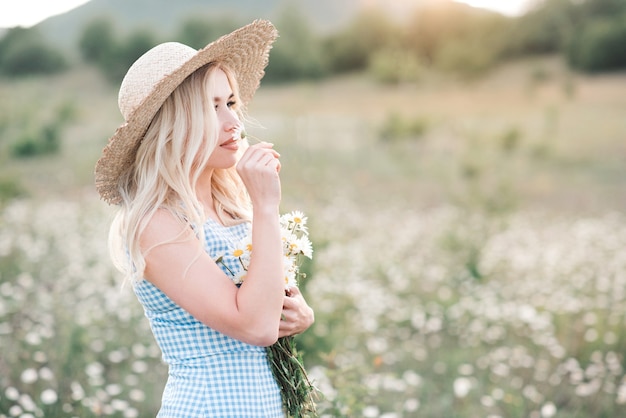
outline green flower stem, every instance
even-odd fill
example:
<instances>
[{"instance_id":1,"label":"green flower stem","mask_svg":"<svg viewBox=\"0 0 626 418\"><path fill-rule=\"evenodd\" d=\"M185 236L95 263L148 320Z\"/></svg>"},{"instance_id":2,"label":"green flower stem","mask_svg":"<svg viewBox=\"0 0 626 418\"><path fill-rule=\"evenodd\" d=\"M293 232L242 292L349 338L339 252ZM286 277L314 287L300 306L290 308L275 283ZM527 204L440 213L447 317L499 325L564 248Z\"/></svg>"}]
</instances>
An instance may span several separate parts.
<instances>
[{"instance_id":1,"label":"green flower stem","mask_svg":"<svg viewBox=\"0 0 626 418\"><path fill-rule=\"evenodd\" d=\"M289 417L299 418L300 417L317 417L315 401L318 395L317 389L312 385L305 369L302 364L302 360L296 349L293 336L280 338L276 343L267 348L268 356L272 371L280 387L283 401L283 405Z\"/></svg>"}]
</instances>

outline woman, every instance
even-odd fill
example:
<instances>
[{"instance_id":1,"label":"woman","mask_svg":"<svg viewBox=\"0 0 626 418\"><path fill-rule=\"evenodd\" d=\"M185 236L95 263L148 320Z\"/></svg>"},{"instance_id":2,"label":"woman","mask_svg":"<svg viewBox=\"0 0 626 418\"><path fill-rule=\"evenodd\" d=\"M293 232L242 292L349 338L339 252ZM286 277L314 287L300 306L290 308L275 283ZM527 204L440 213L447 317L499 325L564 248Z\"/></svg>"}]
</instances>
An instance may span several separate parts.
<instances>
[{"instance_id":1,"label":"woman","mask_svg":"<svg viewBox=\"0 0 626 418\"><path fill-rule=\"evenodd\" d=\"M111 229L110 246L115 264L131 277L134 290L145 311L169 369L159 417L284 417L279 389L270 369L265 348L281 337L302 332L313 323L313 312L296 288L285 296L282 266L282 247L277 214L281 197L279 154L266 142L248 146L242 138L242 112L260 83L271 46L278 33L268 21L255 21L198 51L178 43L161 44L147 52L132 65L122 83L119 95L119 107L126 120L110 140L96 166L96 186L102 198L109 203L120 205ZM248 233L252 225L253 252L245 282L238 287L232 280L232 272L240 268L236 259L227 255L230 248Z\"/></svg>"}]
</instances>

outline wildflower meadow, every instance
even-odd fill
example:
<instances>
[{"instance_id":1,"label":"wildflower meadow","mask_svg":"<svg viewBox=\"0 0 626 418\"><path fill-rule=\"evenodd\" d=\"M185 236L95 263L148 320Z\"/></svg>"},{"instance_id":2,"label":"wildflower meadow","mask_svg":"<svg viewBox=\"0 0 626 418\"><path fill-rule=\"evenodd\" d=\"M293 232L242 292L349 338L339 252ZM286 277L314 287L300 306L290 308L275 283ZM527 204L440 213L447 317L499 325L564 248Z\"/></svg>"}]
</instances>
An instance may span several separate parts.
<instances>
[{"instance_id":1,"label":"wildflower meadow","mask_svg":"<svg viewBox=\"0 0 626 418\"><path fill-rule=\"evenodd\" d=\"M301 210L305 213L314 255L302 265L301 289L317 315L314 326L296 338L310 376L323 395L317 402L321 417L406 418L410 417L557 418L622 417L626 408L626 237L624 149L624 75L577 78L564 90L558 64L542 63L552 77L527 90L535 64L516 66L471 85L378 86L358 77L309 84L281 85L261 88L250 111L262 126L249 128L257 138L272 139L282 156L283 211ZM156 416L167 371L138 301L108 260L107 233L114 211L96 197L91 173L101 148L118 123L114 95L89 72L62 77L56 85L75 86L75 96L68 97L77 113L64 138L61 154L33 160L2 160L2 175L18 177L31 192L0 200L0 418L79 417L147 418ZM33 92L54 88L56 84L34 79L0 87L0 93L17 89ZM35 111L25 103L13 103L13 115ZM86 96L83 85L101 94Z\"/></svg>"},{"instance_id":2,"label":"wildflower meadow","mask_svg":"<svg viewBox=\"0 0 626 418\"><path fill-rule=\"evenodd\" d=\"M383 211L365 211L346 202L318 211L310 228L319 243L305 290L316 311L316 325L299 339L312 377L324 395L321 411L327 416L403 417L421 416L564 417L618 416L626 405L626 378L623 355L626 343L622 330L626 309L626 257L619 250L626 245L626 218L617 212L594 218L564 219L538 213L519 213L495 219L476 217L456 207L443 207L421 212L396 207ZM140 308L128 286L123 288L108 261L105 239L109 213L97 202L47 202L41 205L17 201L3 208L0 241L2 280L0 287L0 323L3 385L0 408L4 417L101 416L128 417L152 417L159 405L159 394L166 372Z\"/></svg>"}]
</instances>

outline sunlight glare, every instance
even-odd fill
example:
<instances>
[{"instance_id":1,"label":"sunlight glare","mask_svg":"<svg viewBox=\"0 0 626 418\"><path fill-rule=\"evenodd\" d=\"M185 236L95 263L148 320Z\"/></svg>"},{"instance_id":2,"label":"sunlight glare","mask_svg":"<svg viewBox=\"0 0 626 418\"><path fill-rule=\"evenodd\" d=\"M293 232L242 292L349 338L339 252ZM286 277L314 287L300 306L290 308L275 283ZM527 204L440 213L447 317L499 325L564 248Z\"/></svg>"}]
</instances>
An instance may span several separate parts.
<instances>
[{"instance_id":1,"label":"sunlight glare","mask_svg":"<svg viewBox=\"0 0 626 418\"><path fill-rule=\"evenodd\" d=\"M474 7L487 9L501 13L510 16L517 16L521 15L525 12L531 1L532 0L505 0L507 1L499 0L454 0L460 3L464 3Z\"/></svg>"}]
</instances>

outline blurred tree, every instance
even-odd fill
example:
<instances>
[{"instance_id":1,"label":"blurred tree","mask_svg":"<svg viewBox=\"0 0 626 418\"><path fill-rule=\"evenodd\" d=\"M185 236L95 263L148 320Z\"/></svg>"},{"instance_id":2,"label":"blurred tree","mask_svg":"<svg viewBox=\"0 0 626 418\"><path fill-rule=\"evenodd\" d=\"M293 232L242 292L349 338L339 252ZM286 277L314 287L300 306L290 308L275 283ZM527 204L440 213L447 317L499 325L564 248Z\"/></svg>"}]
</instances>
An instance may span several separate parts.
<instances>
[{"instance_id":1,"label":"blurred tree","mask_svg":"<svg viewBox=\"0 0 626 418\"><path fill-rule=\"evenodd\" d=\"M594 17L607 17L619 15L626 12L626 1L622 0L584 0L578 2L585 16Z\"/></svg>"},{"instance_id":2,"label":"blurred tree","mask_svg":"<svg viewBox=\"0 0 626 418\"><path fill-rule=\"evenodd\" d=\"M396 48L400 42L402 32L385 14L378 10L372 10L359 14L347 28L327 38L324 44L324 48L330 70L337 73L362 70L367 68L374 55L383 48Z\"/></svg>"},{"instance_id":3,"label":"blurred tree","mask_svg":"<svg viewBox=\"0 0 626 418\"><path fill-rule=\"evenodd\" d=\"M85 27L80 38L80 51L84 60L97 66L106 77L114 84L119 84L128 69L137 58L158 43L155 35L150 29L136 29L125 38L121 40L115 37L112 23L106 19L98 19Z\"/></svg>"},{"instance_id":4,"label":"blurred tree","mask_svg":"<svg viewBox=\"0 0 626 418\"><path fill-rule=\"evenodd\" d=\"M626 54L624 50L626 26L626 0L544 0L537 3L530 12L516 20L508 38L507 56L526 56L530 54L559 53L566 55L568 62L573 68L589 71L597 71L621 68L626 68Z\"/></svg>"},{"instance_id":5,"label":"blurred tree","mask_svg":"<svg viewBox=\"0 0 626 418\"><path fill-rule=\"evenodd\" d=\"M509 19L493 14L471 14L466 16L465 28L460 35L447 37L435 52L433 63L436 68L456 74L466 78L471 78L480 76L496 65L503 58L506 45L504 39L510 23Z\"/></svg>"},{"instance_id":6,"label":"blurred tree","mask_svg":"<svg viewBox=\"0 0 626 418\"><path fill-rule=\"evenodd\" d=\"M104 72L106 76L113 84L120 84L124 76L132 64L142 55L157 44L156 37L150 30L144 29L137 29L121 42L118 42L102 62L100 62L100 67Z\"/></svg>"},{"instance_id":7,"label":"blurred tree","mask_svg":"<svg viewBox=\"0 0 626 418\"><path fill-rule=\"evenodd\" d=\"M426 3L424 7L417 9L414 15L410 18L406 34L405 43L409 49L428 65L438 69L468 77L478 76L493 66L501 58L506 45L503 41L504 36L510 25L510 19L495 13L477 10L466 5L450 1Z\"/></svg>"},{"instance_id":8,"label":"blurred tree","mask_svg":"<svg viewBox=\"0 0 626 418\"><path fill-rule=\"evenodd\" d=\"M420 56L430 62L434 60L439 50L448 42L466 39L480 27L480 19L486 13L474 9L462 4L447 0L448 1L430 2L415 11L409 22L406 37L407 44Z\"/></svg>"},{"instance_id":9,"label":"blurred tree","mask_svg":"<svg viewBox=\"0 0 626 418\"><path fill-rule=\"evenodd\" d=\"M522 56L536 54L554 53L563 51L573 33L582 26L582 19L580 9L570 0L547 0L537 4L534 9L514 22L508 37L507 56Z\"/></svg>"},{"instance_id":10,"label":"blurred tree","mask_svg":"<svg viewBox=\"0 0 626 418\"><path fill-rule=\"evenodd\" d=\"M177 41L190 46L196 49L202 48L222 35L230 32L240 26L234 18L228 17L208 19L200 17L191 17L183 22L175 38Z\"/></svg>"},{"instance_id":11,"label":"blurred tree","mask_svg":"<svg viewBox=\"0 0 626 418\"><path fill-rule=\"evenodd\" d=\"M626 13L621 16L610 19L596 19L588 24L578 33L574 36L568 50L567 56L569 64L574 68L586 71L593 72L626 68Z\"/></svg>"},{"instance_id":12,"label":"blurred tree","mask_svg":"<svg viewBox=\"0 0 626 418\"><path fill-rule=\"evenodd\" d=\"M14 76L21 76L33 74L49 74L59 72L67 68L67 62L65 58L59 50L55 49L47 44L40 33L34 28L28 28L16 27L8 30L6 35L0 39L0 72L7 75Z\"/></svg>"},{"instance_id":13,"label":"blurred tree","mask_svg":"<svg viewBox=\"0 0 626 418\"><path fill-rule=\"evenodd\" d=\"M312 31L306 18L294 3L287 3L286 7L282 10L276 22L276 26L280 32L280 36L274 45L272 52L272 57L267 68L266 77L267 81L287 81L306 78L319 78L326 73L325 62L323 58L321 43Z\"/></svg>"},{"instance_id":14,"label":"blurred tree","mask_svg":"<svg viewBox=\"0 0 626 418\"><path fill-rule=\"evenodd\" d=\"M457 20L457 16L452 13L453 8L448 5L444 7L443 3L437 7L430 5L420 10L414 14L408 26L407 41L410 47L430 62L439 48L444 38L450 36L450 30L460 30L454 25L450 25L449 22ZM445 17L449 16L449 21Z\"/></svg>"},{"instance_id":15,"label":"blurred tree","mask_svg":"<svg viewBox=\"0 0 626 418\"><path fill-rule=\"evenodd\" d=\"M112 51L115 47L114 27L110 19L106 18L99 18L90 23L84 28L79 40L79 48L81 55L86 62L99 63L107 57L111 55Z\"/></svg>"}]
</instances>

